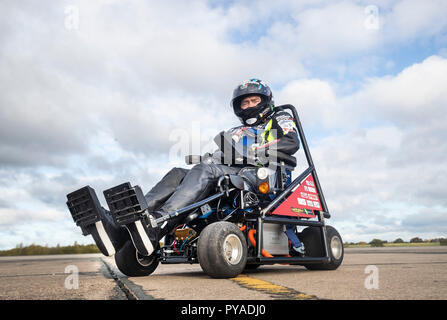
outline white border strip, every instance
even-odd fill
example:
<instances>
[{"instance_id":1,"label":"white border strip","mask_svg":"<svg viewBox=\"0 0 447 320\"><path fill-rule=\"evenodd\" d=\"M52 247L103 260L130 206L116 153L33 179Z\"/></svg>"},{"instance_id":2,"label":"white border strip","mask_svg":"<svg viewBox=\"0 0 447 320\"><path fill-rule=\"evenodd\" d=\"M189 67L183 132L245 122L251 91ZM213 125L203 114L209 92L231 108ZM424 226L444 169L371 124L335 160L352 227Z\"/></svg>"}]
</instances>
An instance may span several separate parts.
<instances>
[{"instance_id":1,"label":"white border strip","mask_svg":"<svg viewBox=\"0 0 447 320\"><path fill-rule=\"evenodd\" d=\"M102 223L102 221L97 221L95 224L96 229L100 238L104 245L108 254L106 255L109 256L113 256L115 253L115 249L109 237L106 232Z\"/></svg>"},{"instance_id":2,"label":"white border strip","mask_svg":"<svg viewBox=\"0 0 447 320\"><path fill-rule=\"evenodd\" d=\"M135 221L135 225L142 241L148 253L148 255L151 255L153 253L154 249L154 248L140 220L136 220L138 221Z\"/></svg>"}]
</instances>

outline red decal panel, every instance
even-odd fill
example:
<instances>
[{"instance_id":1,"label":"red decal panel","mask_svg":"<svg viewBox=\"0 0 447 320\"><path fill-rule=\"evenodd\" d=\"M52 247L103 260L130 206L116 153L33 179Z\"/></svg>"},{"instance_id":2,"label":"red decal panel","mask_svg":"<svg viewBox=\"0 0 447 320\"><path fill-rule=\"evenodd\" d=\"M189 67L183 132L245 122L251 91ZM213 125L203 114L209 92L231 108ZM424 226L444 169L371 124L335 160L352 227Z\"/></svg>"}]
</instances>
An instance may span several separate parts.
<instances>
[{"instance_id":1,"label":"red decal panel","mask_svg":"<svg viewBox=\"0 0 447 320\"><path fill-rule=\"evenodd\" d=\"M281 203L271 214L299 217L307 217L311 218L315 217L313 210L321 211L322 209L321 204L316 188L314 180L312 174L309 174L295 190L290 194L288 198Z\"/></svg>"}]
</instances>

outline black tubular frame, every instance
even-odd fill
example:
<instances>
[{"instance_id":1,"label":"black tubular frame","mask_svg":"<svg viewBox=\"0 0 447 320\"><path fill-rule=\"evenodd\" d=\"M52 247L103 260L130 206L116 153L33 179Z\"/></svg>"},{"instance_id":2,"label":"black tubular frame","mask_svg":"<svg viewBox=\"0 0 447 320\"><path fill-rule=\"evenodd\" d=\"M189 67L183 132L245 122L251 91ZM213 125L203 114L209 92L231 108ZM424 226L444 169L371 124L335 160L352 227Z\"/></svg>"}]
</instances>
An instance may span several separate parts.
<instances>
[{"instance_id":1,"label":"black tubular frame","mask_svg":"<svg viewBox=\"0 0 447 320\"><path fill-rule=\"evenodd\" d=\"M325 217L330 217L325 199L319 181L305 136L296 108L290 104L275 107L278 109L287 109L291 111L293 116L308 164L308 168L303 171L298 177L293 180L291 184L274 199L271 203L261 210L259 216L255 219L258 232L256 232L256 257L249 257L246 263L259 263L264 264L287 263L304 264L317 263L330 263L330 258L328 250L326 230ZM263 223L289 224L303 226L320 227L322 236L322 245L324 249L324 257L266 257L262 256L263 242L262 244L263 234ZM319 221L311 221L298 218L290 218L282 216L266 215L284 199L292 193L292 191L310 174L312 174L320 201L322 207L322 211L315 211Z\"/></svg>"},{"instance_id":2,"label":"black tubular frame","mask_svg":"<svg viewBox=\"0 0 447 320\"><path fill-rule=\"evenodd\" d=\"M327 206L319 181L309 149L297 111L293 105L288 104L275 107L278 109L288 109L292 112L294 120L296 124L300 140L309 166L296 178L282 192L277 195L275 199L260 211L257 215L254 213L252 217L245 220L254 223L256 227L256 256L247 258L247 264L270 264L281 263L304 264L313 264L330 263L330 256L328 250L325 219L330 217ZM288 225L289 224L294 225L320 228L322 237L322 245L324 249L324 257L264 257L262 254L263 245L262 241L263 237L263 223L268 223ZM319 221L305 219L297 217L291 217L267 214L292 193L297 186L300 185L309 174L312 174L320 201L322 207L322 211L314 211ZM221 191L200 201L170 213L164 216L154 220L155 224L159 225L175 217L189 213L197 209L203 205L226 195L231 191L228 187L228 182L225 176L220 179L218 185ZM183 263L185 259L173 259L172 263ZM164 263L170 263L170 260L164 259Z\"/></svg>"}]
</instances>

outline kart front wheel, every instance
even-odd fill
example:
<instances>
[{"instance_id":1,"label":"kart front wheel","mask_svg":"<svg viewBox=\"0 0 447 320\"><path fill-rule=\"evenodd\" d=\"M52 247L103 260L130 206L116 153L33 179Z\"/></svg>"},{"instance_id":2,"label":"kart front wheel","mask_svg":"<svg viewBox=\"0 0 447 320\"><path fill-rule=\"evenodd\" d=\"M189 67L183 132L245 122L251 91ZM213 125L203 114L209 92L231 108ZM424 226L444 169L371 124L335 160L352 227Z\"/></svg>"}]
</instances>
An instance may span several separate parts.
<instances>
[{"instance_id":1,"label":"kart front wheel","mask_svg":"<svg viewBox=\"0 0 447 320\"><path fill-rule=\"evenodd\" d=\"M209 224L201 233L199 238L197 251L199 263L205 273L214 278L226 278L235 277L243 271L246 265L247 257L247 242L243 234L235 224L229 222L222 221Z\"/></svg>"},{"instance_id":2,"label":"kart front wheel","mask_svg":"<svg viewBox=\"0 0 447 320\"><path fill-rule=\"evenodd\" d=\"M155 252L149 256L143 256L138 253L133 244L129 239L125 244L115 255L115 262L118 268L121 272L127 276L133 277L142 276L147 276L154 272L157 267L159 263L158 259Z\"/></svg>"}]
</instances>

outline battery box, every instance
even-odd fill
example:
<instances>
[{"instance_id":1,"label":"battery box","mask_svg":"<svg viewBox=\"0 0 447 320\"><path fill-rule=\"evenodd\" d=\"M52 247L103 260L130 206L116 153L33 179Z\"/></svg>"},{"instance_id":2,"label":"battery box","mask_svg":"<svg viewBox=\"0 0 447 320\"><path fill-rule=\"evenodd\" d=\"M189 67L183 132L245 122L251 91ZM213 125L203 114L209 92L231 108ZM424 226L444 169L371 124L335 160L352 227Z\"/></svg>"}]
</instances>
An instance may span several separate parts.
<instances>
[{"instance_id":1,"label":"battery box","mask_svg":"<svg viewBox=\"0 0 447 320\"><path fill-rule=\"evenodd\" d=\"M273 255L285 255L289 254L288 238L284 232L284 225L268 223L263 223L263 248L269 253Z\"/></svg>"}]
</instances>

